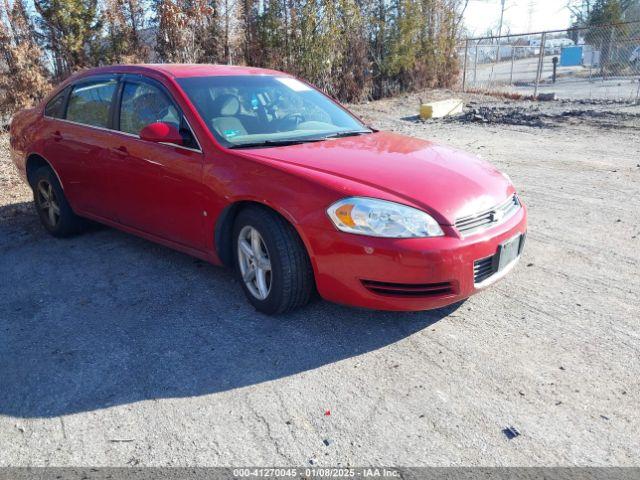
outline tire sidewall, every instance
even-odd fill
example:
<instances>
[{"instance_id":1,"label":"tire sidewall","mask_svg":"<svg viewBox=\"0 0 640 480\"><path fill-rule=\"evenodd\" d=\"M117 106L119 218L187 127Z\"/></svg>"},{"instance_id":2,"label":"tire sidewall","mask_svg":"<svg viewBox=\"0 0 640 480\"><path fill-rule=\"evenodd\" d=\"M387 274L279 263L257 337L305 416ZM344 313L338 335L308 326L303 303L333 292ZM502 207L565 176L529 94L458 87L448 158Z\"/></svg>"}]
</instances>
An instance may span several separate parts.
<instances>
[{"instance_id":1,"label":"tire sidewall","mask_svg":"<svg viewBox=\"0 0 640 480\"><path fill-rule=\"evenodd\" d=\"M41 167L35 173L33 183L33 191L34 201L40 221L48 232L55 236L67 236L75 230L78 220L71 208L65 196L61 186L54 172L49 167ZM45 217L45 212L40 208L40 204L38 192L38 184L44 179L51 185L56 197L60 210L60 214L58 222L55 226L51 226Z\"/></svg>"},{"instance_id":2,"label":"tire sidewall","mask_svg":"<svg viewBox=\"0 0 640 480\"><path fill-rule=\"evenodd\" d=\"M285 277L281 255L277 247L277 241L274 237L274 233L269 224L269 219L256 210L246 210L239 213L234 226L233 235L233 241L234 269L241 285L250 303L258 310L265 313L274 313L279 311L282 302L285 285ZM255 297L247 287L242 277L240 270L238 256L238 237L241 230L246 226L250 226L256 229L261 235L266 248L268 252L271 265L271 289L266 299L262 300Z\"/></svg>"}]
</instances>

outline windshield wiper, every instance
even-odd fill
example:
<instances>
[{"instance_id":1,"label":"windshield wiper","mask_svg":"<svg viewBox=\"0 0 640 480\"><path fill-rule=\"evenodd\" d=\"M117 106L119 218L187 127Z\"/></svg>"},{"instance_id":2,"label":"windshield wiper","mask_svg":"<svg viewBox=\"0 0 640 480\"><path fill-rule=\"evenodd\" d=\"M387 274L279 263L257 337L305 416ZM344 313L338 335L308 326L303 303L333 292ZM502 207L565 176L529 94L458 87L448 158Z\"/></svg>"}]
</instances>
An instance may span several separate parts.
<instances>
[{"instance_id":1,"label":"windshield wiper","mask_svg":"<svg viewBox=\"0 0 640 480\"><path fill-rule=\"evenodd\" d=\"M232 149L245 148L268 147L283 146L294 145L312 142L317 142L322 141L326 138L321 138L292 139L282 140L266 140L258 142L251 142L235 144L229 147Z\"/></svg>"},{"instance_id":2,"label":"windshield wiper","mask_svg":"<svg viewBox=\"0 0 640 480\"><path fill-rule=\"evenodd\" d=\"M356 130L352 131L345 131L329 134L323 137L324 138L341 138L345 137L362 135L367 134L373 133L373 131L369 130Z\"/></svg>"},{"instance_id":3,"label":"windshield wiper","mask_svg":"<svg viewBox=\"0 0 640 480\"><path fill-rule=\"evenodd\" d=\"M304 144L302 143L318 142L333 138L339 138L374 133L370 130L356 130L352 131L345 131L332 133L321 137L275 140L265 140L257 142L238 143L228 147L232 149L247 148L270 147Z\"/></svg>"}]
</instances>

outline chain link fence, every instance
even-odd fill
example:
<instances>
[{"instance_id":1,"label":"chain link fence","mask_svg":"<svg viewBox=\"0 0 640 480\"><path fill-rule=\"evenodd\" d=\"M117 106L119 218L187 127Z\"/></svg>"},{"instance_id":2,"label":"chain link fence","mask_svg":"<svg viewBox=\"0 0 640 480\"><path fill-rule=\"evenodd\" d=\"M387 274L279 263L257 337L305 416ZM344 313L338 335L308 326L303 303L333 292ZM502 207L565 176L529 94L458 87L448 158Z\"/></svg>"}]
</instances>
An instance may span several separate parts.
<instances>
[{"instance_id":1,"label":"chain link fence","mask_svg":"<svg viewBox=\"0 0 640 480\"><path fill-rule=\"evenodd\" d=\"M467 39L458 49L462 65L462 89L466 92L536 97L555 94L556 98L575 100L597 100L636 103L640 102L640 21L627 23L516 35Z\"/></svg>"}]
</instances>

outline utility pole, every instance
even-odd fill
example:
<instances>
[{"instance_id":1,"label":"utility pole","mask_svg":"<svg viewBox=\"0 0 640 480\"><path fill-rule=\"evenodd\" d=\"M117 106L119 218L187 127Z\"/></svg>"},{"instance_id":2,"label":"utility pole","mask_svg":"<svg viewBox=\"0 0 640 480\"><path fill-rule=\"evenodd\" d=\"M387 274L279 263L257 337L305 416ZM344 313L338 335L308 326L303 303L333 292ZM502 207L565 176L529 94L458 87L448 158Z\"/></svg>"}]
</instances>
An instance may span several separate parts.
<instances>
[{"instance_id":1,"label":"utility pole","mask_svg":"<svg viewBox=\"0 0 640 480\"><path fill-rule=\"evenodd\" d=\"M533 19L534 13L536 9L535 4L535 0L529 0L528 9L528 20L527 31L531 33L533 26Z\"/></svg>"},{"instance_id":2,"label":"utility pole","mask_svg":"<svg viewBox=\"0 0 640 480\"><path fill-rule=\"evenodd\" d=\"M506 0L501 0L501 11L499 25L498 34L498 38L497 42L498 42L496 57L496 62L500 62L501 53L500 51L501 43L501 39L503 24L504 15Z\"/></svg>"},{"instance_id":3,"label":"utility pole","mask_svg":"<svg viewBox=\"0 0 640 480\"><path fill-rule=\"evenodd\" d=\"M501 11L499 24L498 37L500 37L502 33L503 23L505 8L506 0L501 0Z\"/></svg>"}]
</instances>

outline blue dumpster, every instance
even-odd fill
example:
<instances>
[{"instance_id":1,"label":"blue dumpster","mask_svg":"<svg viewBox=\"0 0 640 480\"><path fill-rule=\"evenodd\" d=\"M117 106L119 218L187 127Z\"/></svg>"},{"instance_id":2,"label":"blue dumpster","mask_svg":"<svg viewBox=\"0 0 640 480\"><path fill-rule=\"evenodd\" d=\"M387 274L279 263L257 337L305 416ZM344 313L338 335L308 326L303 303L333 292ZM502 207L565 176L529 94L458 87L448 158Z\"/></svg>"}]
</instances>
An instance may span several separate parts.
<instances>
[{"instance_id":1,"label":"blue dumpster","mask_svg":"<svg viewBox=\"0 0 640 480\"><path fill-rule=\"evenodd\" d=\"M560 66L566 67L567 66L577 66L582 64L582 46L570 46L568 47L564 47L561 49Z\"/></svg>"}]
</instances>

